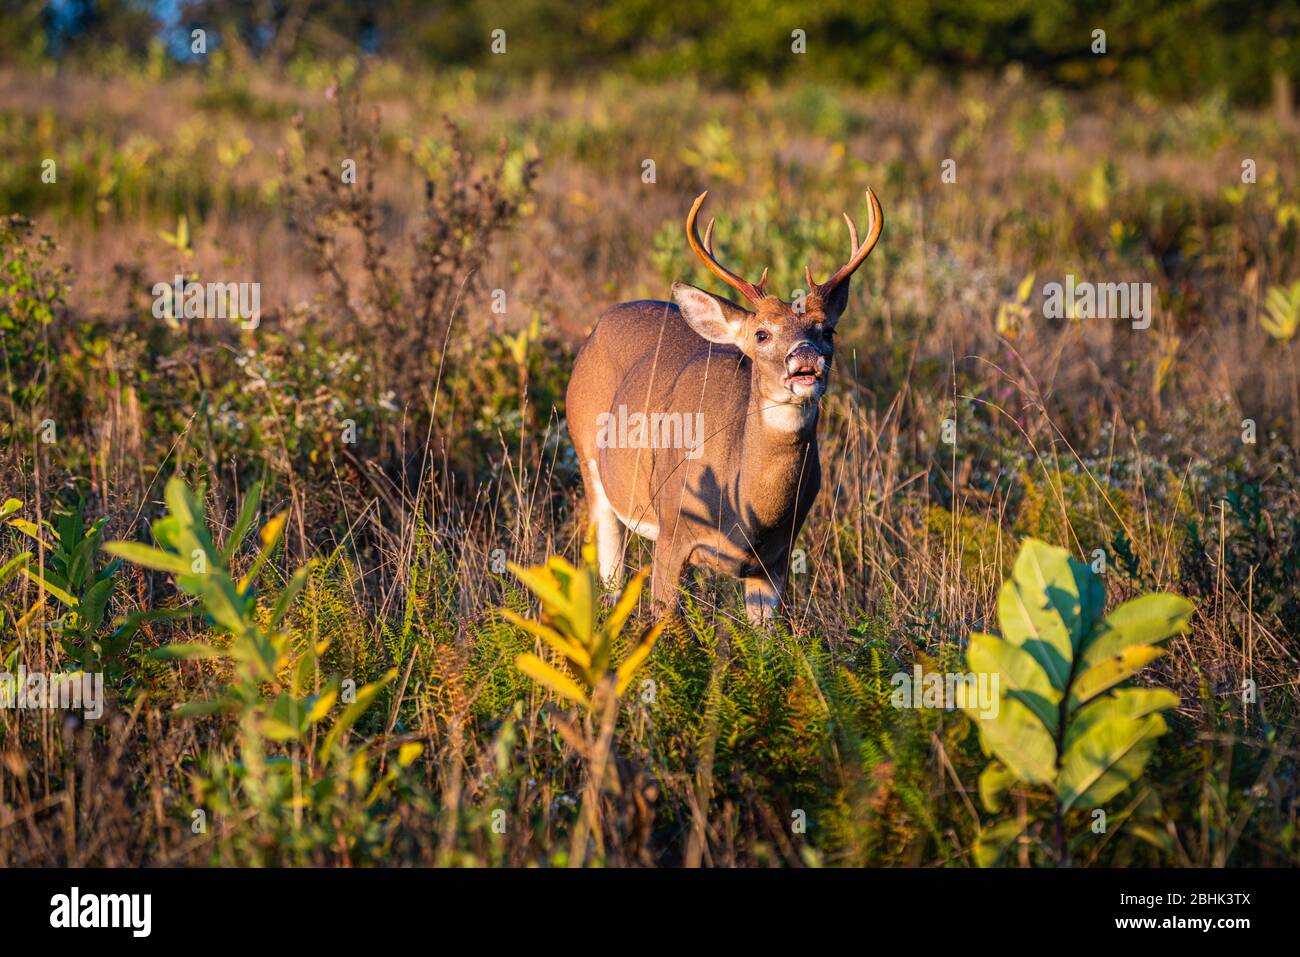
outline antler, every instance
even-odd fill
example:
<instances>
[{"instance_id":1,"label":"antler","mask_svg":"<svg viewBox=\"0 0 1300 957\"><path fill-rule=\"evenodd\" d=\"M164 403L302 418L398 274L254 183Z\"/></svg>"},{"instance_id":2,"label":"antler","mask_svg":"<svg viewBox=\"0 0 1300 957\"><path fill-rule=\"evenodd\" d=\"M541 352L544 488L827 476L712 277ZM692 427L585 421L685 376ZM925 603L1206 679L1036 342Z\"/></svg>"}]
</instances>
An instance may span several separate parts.
<instances>
[{"instance_id":1,"label":"antler","mask_svg":"<svg viewBox=\"0 0 1300 957\"><path fill-rule=\"evenodd\" d=\"M805 275L810 291L816 291L820 296L824 297L849 278L865 261L878 241L883 224L883 216L879 202L872 191L868 189L865 193L869 203L870 217L866 241L859 245L856 227L846 211L843 215L850 233L851 245L851 255L849 261L838 270L824 283L818 284L813 280L810 266L806 266Z\"/></svg>"},{"instance_id":2,"label":"antler","mask_svg":"<svg viewBox=\"0 0 1300 957\"><path fill-rule=\"evenodd\" d=\"M762 276L757 284L753 284L733 273L720 264L712 252L712 238L713 220L708 223L705 240L701 241L698 233L697 220L699 212L708 194L707 190L696 199L688 216L686 225L688 241L692 249L718 278L742 294L756 306L766 297L765 287L768 271L764 269Z\"/></svg>"}]
</instances>

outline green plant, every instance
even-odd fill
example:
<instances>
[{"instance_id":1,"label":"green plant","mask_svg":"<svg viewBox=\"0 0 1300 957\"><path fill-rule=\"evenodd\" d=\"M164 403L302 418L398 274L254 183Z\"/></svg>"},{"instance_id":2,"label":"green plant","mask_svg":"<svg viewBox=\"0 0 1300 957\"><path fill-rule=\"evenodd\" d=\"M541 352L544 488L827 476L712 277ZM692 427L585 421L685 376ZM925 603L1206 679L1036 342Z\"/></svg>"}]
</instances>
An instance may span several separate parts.
<instances>
[{"instance_id":1,"label":"green plant","mask_svg":"<svg viewBox=\"0 0 1300 957\"><path fill-rule=\"evenodd\" d=\"M346 747L346 736L384 687L396 677L396 670L343 696L337 674L322 682L318 664L325 646L282 627L291 605L307 581L310 564L295 571L267 608L259 606L256 584L283 533L287 513L278 514L261 528L258 554L244 575L236 579L229 564L252 528L260 503L260 486L252 488L224 545L218 549L206 525L198 497L176 476L166 486L167 515L151 525L158 549L135 542L110 542L105 550L134 563L171 574L180 590L199 599L208 625L229 637L224 645L211 641L168 644L153 653L160 660L222 659L234 663L234 679L214 698L182 704L175 710L178 717L229 713L238 717L240 760L232 762L213 754L208 777L199 781L199 791L220 811L234 816L246 803L257 813L259 825L292 848L295 840L286 831L301 832L304 808L320 823L350 808L350 798L359 798L366 809L375 805L396 778L396 767L371 787L364 747L354 752ZM423 749L416 742L400 750L397 767L409 765ZM330 724L326 720L342 695L347 707ZM289 761L272 752L273 746L291 745ZM251 848L254 861L262 859L254 843Z\"/></svg>"},{"instance_id":2,"label":"green plant","mask_svg":"<svg viewBox=\"0 0 1300 957\"><path fill-rule=\"evenodd\" d=\"M25 570L32 557L32 551L23 551L9 559L0 561L0 588L2 588L20 572ZM0 522L3 522L22 508L22 502L17 499L9 498L0 505ZM0 604L0 634L8 634L7 620L9 613L7 608ZM7 649L0 644L0 666L7 666ZM11 519L8 524L14 525Z\"/></svg>"},{"instance_id":3,"label":"green plant","mask_svg":"<svg viewBox=\"0 0 1300 957\"><path fill-rule=\"evenodd\" d=\"M1269 335L1281 341L1288 341L1293 338L1300 327L1300 282L1296 282L1289 287L1279 286L1272 286L1265 298L1260 324Z\"/></svg>"},{"instance_id":4,"label":"green plant","mask_svg":"<svg viewBox=\"0 0 1300 957\"><path fill-rule=\"evenodd\" d=\"M576 729L567 715L551 715L556 727L585 762L587 772L582 813L572 835L569 864L581 866L588 832L594 834L600 849L599 810L602 789L620 791L613 750L618 698L628 686L637 668L646 660L667 623L665 618L645 629L621 664L613 665L613 656L625 625L642 592L648 569L637 572L623 589L603 624L597 623L601 592L594 539L589 539L582 549L582 564L576 568L560 556L551 556L546 564L528 569L511 563L510 570L535 594L542 606L542 621L531 621L507 609L499 609L503 617L538 638L557 651L577 680L530 652L518 655L515 667L551 691L583 708L583 729Z\"/></svg>"},{"instance_id":5,"label":"green plant","mask_svg":"<svg viewBox=\"0 0 1300 957\"><path fill-rule=\"evenodd\" d=\"M1010 579L1003 584L998 603L1001 637L973 633L966 654L971 673L998 679L996 707L984 710L968 696L960 705L977 725L983 750L994 758L980 776L979 789L984 805L991 813L1000 810L1007 794L1017 784L1051 793L1048 801L1034 804L1039 809L1050 807L1055 833L1055 856L1058 863L1068 863L1064 821L1071 812L1102 805L1139 779L1166 724L1160 712L1177 706L1179 697L1164 688L1118 687L1161 654L1160 643L1185 630L1194 606L1179 596L1158 593L1141 596L1104 615L1104 593L1100 579L1086 565L1071 558L1066 551L1029 538L1022 546ZM982 831L976 853L980 864L992 864L1027 831L1028 819L1023 815Z\"/></svg>"},{"instance_id":6,"label":"green plant","mask_svg":"<svg viewBox=\"0 0 1300 957\"><path fill-rule=\"evenodd\" d=\"M56 513L52 522L41 523L51 539L45 542L40 526L21 518L10 519L9 524L37 542L46 552L43 566L35 567L28 561L23 568L24 574L63 606L64 610L50 625L58 636L61 650L82 672L104 672L110 680L120 677L122 670L120 657L138 626L139 617L122 621L106 633L107 614L116 587L119 562L113 561L101 566L101 541L106 519L101 518L88 528L85 523L85 502L79 498L74 506Z\"/></svg>"}]
</instances>

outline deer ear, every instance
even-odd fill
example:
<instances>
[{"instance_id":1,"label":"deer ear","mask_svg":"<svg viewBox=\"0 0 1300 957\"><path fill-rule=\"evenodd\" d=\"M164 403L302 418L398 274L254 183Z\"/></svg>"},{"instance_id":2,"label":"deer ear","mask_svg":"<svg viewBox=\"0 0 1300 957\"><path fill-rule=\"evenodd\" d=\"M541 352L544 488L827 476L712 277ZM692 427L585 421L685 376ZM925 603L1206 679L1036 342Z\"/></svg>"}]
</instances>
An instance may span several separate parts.
<instances>
[{"instance_id":1,"label":"deer ear","mask_svg":"<svg viewBox=\"0 0 1300 957\"><path fill-rule=\"evenodd\" d=\"M823 303L823 310L826 316L826 324L833 329L847 307L850 281L846 279L837 287L829 293Z\"/></svg>"},{"instance_id":2,"label":"deer ear","mask_svg":"<svg viewBox=\"0 0 1300 957\"><path fill-rule=\"evenodd\" d=\"M674 282L672 286L672 297L680 308L683 316L692 329L708 341L719 344L740 345L745 324L752 314L732 302L683 282Z\"/></svg>"}]
</instances>

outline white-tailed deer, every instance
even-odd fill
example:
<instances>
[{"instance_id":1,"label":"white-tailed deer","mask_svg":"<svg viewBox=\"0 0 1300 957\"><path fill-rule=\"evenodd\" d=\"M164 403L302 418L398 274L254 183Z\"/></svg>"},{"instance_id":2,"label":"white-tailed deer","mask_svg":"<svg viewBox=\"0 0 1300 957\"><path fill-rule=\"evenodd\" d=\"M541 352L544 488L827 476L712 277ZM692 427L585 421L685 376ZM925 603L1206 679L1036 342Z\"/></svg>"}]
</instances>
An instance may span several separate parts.
<instances>
[{"instance_id":1,"label":"white-tailed deer","mask_svg":"<svg viewBox=\"0 0 1300 957\"><path fill-rule=\"evenodd\" d=\"M765 292L767 272L754 285L726 269L713 253L711 220L701 240L696 222L707 192L698 196L685 222L688 243L715 276L743 295L755 311L680 281L671 286L674 302L640 301L617 304L603 314L578 355L567 393L568 424L581 466L602 576L609 582L622 578L625 528L655 542L652 596L669 614L676 610L686 567L701 566L744 580L746 613L758 622L779 610L793 544L821 484L816 434L819 401L826 389L833 353L833 330L847 303L849 280L877 244L884 219L875 195L866 191L871 219L865 240L859 244L856 227L846 213L851 242L850 259L825 282L817 285L806 267L808 290L802 302L789 303Z\"/></svg>"}]
</instances>

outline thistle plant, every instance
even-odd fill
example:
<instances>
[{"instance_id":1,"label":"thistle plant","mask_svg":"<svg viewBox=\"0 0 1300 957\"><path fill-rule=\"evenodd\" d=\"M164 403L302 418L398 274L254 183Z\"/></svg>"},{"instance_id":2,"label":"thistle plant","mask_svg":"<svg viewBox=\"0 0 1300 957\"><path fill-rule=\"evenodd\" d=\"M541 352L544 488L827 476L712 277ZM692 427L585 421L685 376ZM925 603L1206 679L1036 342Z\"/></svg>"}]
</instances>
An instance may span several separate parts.
<instances>
[{"instance_id":1,"label":"thistle plant","mask_svg":"<svg viewBox=\"0 0 1300 957\"><path fill-rule=\"evenodd\" d=\"M566 715L551 715L563 738L578 752L586 767L583 808L571 838L569 866L582 866L588 833L595 837L598 850L604 850L599 827L599 809L602 787L617 794L619 787L614 758L614 738L618 697L627 689L637 668L645 661L667 623L663 619L643 631L623 661L615 666L613 658L624 628L642 593L648 570L638 571L621 591L603 624L598 622L602 594L593 539L589 538L582 550L582 565L575 567L561 557L551 556L544 565L528 568L512 564L507 566L541 602L541 620L533 622L507 609L500 609L502 616L547 644L560 656L573 677L533 653L520 654L515 667L549 690L583 710L582 729L577 730Z\"/></svg>"},{"instance_id":2,"label":"thistle plant","mask_svg":"<svg viewBox=\"0 0 1300 957\"><path fill-rule=\"evenodd\" d=\"M1104 590L1098 576L1063 550L1029 538L1020 549L1011 578L1001 588L998 605L1001 636L973 634L966 655L970 672L998 677L998 707L984 710L968 696L962 706L978 727L982 747L993 759L980 776L979 791L986 810L997 812L1013 786L1028 787L1031 797L1048 791L1050 810L1055 832L1055 856L1058 863L1069 863L1064 821L1072 811L1100 806L1140 779L1158 737L1167 730L1161 712L1177 706L1179 698L1167 689L1120 686L1165 652L1160 643L1185 630L1194 606L1180 596L1158 593L1141 596L1104 615ZM1032 823L1023 816L982 831L976 851L980 864L994 864Z\"/></svg>"}]
</instances>

